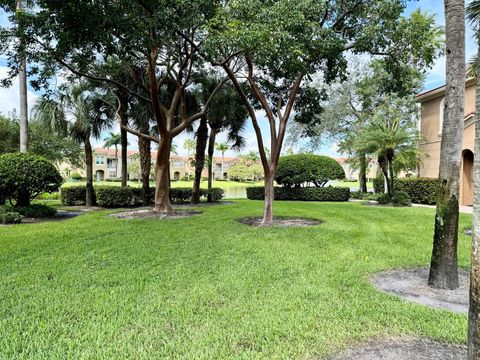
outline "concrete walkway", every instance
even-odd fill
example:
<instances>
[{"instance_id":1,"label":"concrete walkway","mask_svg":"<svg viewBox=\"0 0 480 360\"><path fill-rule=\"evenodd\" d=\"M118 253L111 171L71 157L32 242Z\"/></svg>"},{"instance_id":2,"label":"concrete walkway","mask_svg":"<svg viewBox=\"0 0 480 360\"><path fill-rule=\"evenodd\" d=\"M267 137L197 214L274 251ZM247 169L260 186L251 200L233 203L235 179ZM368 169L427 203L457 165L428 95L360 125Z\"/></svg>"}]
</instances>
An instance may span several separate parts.
<instances>
[{"instance_id":1,"label":"concrete walkway","mask_svg":"<svg viewBox=\"0 0 480 360\"><path fill-rule=\"evenodd\" d=\"M473 207L471 206L464 206L460 205L459 209L460 213L472 214L473 212ZM413 204L411 205L414 207L419 207L430 208L435 209L437 207L433 205Z\"/></svg>"}]
</instances>

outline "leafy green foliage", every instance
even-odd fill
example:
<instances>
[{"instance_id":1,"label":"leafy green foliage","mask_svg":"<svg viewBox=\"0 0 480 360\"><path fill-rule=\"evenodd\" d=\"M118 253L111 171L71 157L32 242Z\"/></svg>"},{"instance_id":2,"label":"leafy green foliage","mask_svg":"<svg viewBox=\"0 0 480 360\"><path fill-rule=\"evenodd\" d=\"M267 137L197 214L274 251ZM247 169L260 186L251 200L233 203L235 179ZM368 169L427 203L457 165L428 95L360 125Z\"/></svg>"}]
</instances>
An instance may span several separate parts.
<instances>
[{"instance_id":1,"label":"leafy green foliage","mask_svg":"<svg viewBox=\"0 0 480 360\"><path fill-rule=\"evenodd\" d=\"M75 172L71 174L70 177L71 179L76 181L80 181L82 178L80 174L76 172Z\"/></svg>"},{"instance_id":2,"label":"leafy green foliage","mask_svg":"<svg viewBox=\"0 0 480 360\"><path fill-rule=\"evenodd\" d=\"M96 197L95 204L107 208L111 208L134 207L143 205L143 195L142 188L109 186L100 186L95 188L95 193ZM85 205L85 186L63 187L61 193L61 200L63 205ZM190 202L192 197L192 188L179 188L170 188L170 199L172 203L180 204ZM210 192L212 196L212 202L218 202L223 198L224 190L219 188L212 188ZM154 203L155 188L150 188L149 200L151 205ZM204 201L207 199L208 189L200 189L200 194Z\"/></svg>"},{"instance_id":3,"label":"leafy green foliage","mask_svg":"<svg viewBox=\"0 0 480 360\"><path fill-rule=\"evenodd\" d=\"M10 207L4 206L0 206L0 224L16 224L21 223L23 217L19 212L15 210Z\"/></svg>"},{"instance_id":4,"label":"leafy green foliage","mask_svg":"<svg viewBox=\"0 0 480 360\"><path fill-rule=\"evenodd\" d=\"M410 197L409 194L403 191L395 191L395 193L393 197L392 197L387 193L382 194L377 197L377 200L379 204L386 205L401 206L408 207L412 205L412 202Z\"/></svg>"},{"instance_id":5,"label":"leafy green foliage","mask_svg":"<svg viewBox=\"0 0 480 360\"><path fill-rule=\"evenodd\" d=\"M405 192L410 196L413 203L421 204L434 205L436 202L439 194L440 188L440 183L438 179L422 178L407 178L403 179L395 179L395 189Z\"/></svg>"},{"instance_id":6,"label":"leafy green foliage","mask_svg":"<svg viewBox=\"0 0 480 360\"><path fill-rule=\"evenodd\" d=\"M15 211L19 213L23 216L29 218L47 218L52 217L56 215L57 211L56 209L46 205L42 204L31 204L31 205L24 207L14 207Z\"/></svg>"},{"instance_id":7,"label":"leafy green foliage","mask_svg":"<svg viewBox=\"0 0 480 360\"><path fill-rule=\"evenodd\" d=\"M324 188L314 187L291 188L285 187L274 187L274 196L275 200L286 200L309 201L328 201L339 202L348 201L350 197L350 189L342 187L322 187ZM246 187L247 197L250 200L264 200L265 191L264 187Z\"/></svg>"},{"instance_id":8,"label":"leafy green foliage","mask_svg":"<svg viewBox=\"0 0 480 360\"><path fill-rule=\"evenodd\" d=\"M62 179L58 171L53 165L43 158L37 155L16 153L12 154L7 154L0 156L0 190L7 198L16 202L16 205L21 207L30 205L30 201L43 192L56 192L62 183Z\"/></svg>"},{"instance_id":9,"label":"leafy green foliage","mask_svg":"<svg viewBox=\"0 0 480 360\"><path fill-rule=\"evenodd\" d=\"M296 155L284 156L280 158L275 179L278 184L288 187L299 187L305 184L313 184L317 187L324 187L330 180L341 180L345 178L345 173L342 167L335 159L324 156L308 154L298 154Z\"/></svg>"}]
</instances>

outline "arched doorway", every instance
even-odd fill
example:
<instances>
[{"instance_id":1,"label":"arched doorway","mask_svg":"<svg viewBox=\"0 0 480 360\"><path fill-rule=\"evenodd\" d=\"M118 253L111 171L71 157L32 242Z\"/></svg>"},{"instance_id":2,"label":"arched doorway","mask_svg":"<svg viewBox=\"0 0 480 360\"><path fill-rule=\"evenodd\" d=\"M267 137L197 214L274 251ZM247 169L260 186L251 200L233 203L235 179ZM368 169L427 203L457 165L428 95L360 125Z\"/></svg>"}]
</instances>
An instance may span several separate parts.
<instances>
[{"instance_id":1,"label":"arched doorway","mask_svg":"<svg viewBox=\"0 0 480 360\"><path fill-rule=\"evenodd\" d=\"M96 181L99 182L104 180L104 171L102 170L97 170L96 173Z\"/></svg>"},{"instance_id":2,"label":"arched doorway","mask_svg":"<svg viewBox=\"0 0 480 360\"><path fill-rule=\"evenodd\" d=\"M180 179L180 171L179 173L178 171L174 173L174 181L179 181Z\"/></svg>"},{"instance_id":3,"label":"arched doorway","mask_svg":"<svg viewBox=\"0 0 480 360\"><path fill-rule=\"evenodd\" d=\"M471 206L473 205L473 173L474 155L471 150L464 150L462 158L462 180L461 187L462 191L461 200L461 204Z\"/></svg>"}]
</instances>

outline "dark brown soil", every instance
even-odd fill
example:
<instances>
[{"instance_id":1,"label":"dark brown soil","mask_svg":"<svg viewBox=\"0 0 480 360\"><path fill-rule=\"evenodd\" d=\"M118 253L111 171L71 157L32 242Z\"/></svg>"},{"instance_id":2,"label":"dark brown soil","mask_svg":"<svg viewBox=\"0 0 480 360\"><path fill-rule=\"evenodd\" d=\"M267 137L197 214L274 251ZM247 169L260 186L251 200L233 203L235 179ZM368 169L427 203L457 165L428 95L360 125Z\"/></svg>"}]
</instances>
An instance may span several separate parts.
<instances>
[{"instance_id":1,"label":"dark brown soil","mask_svg":"<svg viewBox=\"0 0 480 360\"><path fill-rule=\"evenodd\" d=\"M468 296L469 292L469 274L467 270L459 269L459 288L454 290L441 290L430 287L427 283L428 279L429 269L425 268L418 268L416 269L398 269L390 270L376 274L372 279L374 286L378 289L385 292L399 296L406 300L440 309L447 309L451 311L467 314L468 312L469 300Z\"/></svg>"},{"instance_id":2,"label":"dark brown soil","mask_svg":"<svg viewBox=\"0 0 480 360\"><path fill-rule=\"evenodd\" d=\"M285 227L303 227L314 226L321 225L322 221L314 219L287 217L275 217L272 226ZM247 217L245 218L238 219L239 222L246 225L257 227L261 226L262 217Z\"/></svg>"},{"instance_id":3,"label":"dark brown soil","mask_svg":"<svg viewBox=\"0 0 480 360\"><path fill-rule=\"evenodd\" d=\"M176 210L175 212L168 214L155 212L151 209L144 209L128 211L119 213L112 214L109 216L115 217L121 219L125 219L129 220L134 219L176 219L185 218L201 214L203 211L191 210L187 209L183 210Z\"/></svg>"},{"instance_id":4,"label":"dark brown soil","mask_svg":"<svg viewBox=\"0 0 480 360\"><path fill-rule=\"evenodd\" d=\"M35 224L48 222L61 221L70 219L78 216L84 214L81 212L67 211L63 210L59 210L56 215L52 217L42 218L29 218L27 217L23 218L21 223L19 224L0 224L0 226L12 226L26 224Z\"/></svg>"},{"instance_id":5,"label":"dark brown soil","mask_svg":"<svg viewBox=\"0 0 480 360\"><path fill-rule=\"evenodd\" d=\"M438 360L454 360L465 359L467 355L466 347L442 343L423 338L414 338L406 337L404 338L395 338L371 340L367 344L349 349L328 359L331 360Z\"/></svg>"}]
</instances>

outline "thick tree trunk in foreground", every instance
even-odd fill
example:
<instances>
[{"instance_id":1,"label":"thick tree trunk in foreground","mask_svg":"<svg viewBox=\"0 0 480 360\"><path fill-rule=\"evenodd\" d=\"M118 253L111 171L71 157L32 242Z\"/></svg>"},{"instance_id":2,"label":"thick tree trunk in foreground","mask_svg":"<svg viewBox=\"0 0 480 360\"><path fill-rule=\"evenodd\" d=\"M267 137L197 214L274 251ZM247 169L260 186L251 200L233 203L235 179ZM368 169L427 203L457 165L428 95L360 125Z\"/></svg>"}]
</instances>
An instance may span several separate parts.
<instances>
[{"instance_id":1,"label":"thick tree trunk in foreground","mask_svg":"<svg viewBox=\"0 0 480 360\"><path fill-rule=\"evenodd\" d=\"M93 198L94 191L93 186L93 152L89 138L84 139L86 162L86 173L87 177L86 182L86 206L90 207L94 205Z\"/></svg>"},{"instance_id":2,"label":"thick tree trunk in foreground","mask_svg":"<svg viewBox=\"0 0 480 360\"><path fill-rule=\"evenodd\" d=\"M274 189L274 174L270 171L265 171L265 177L264 181L265 187L265 195L264 204L263 219L260 226L268 226L272 225L273 221L273 211Z\"/></svg>"},{"instance_id":3,"label":"thick tree trunk in foreground","mask_svg":"<svg viewBox=\"0 0 480 360\"><path fill-rule=\"evenodd\" d=\"M214 161L213 157L215 148L215 143L217 131L216 129L211 129L210 134L208 148L208 188L207 201L210 202L212 201L210 191L212 189L213 179L213 161Z\"/></svg>"},{"instance_id":4,"label":"thick tree trunk in foreground","mask_svg":"<svg viewBox=\"0 0 480 360\"><path fill-rule=\"evenodd\" d=\"M368 192L367 185L366 170L367 172L367 161L365 153L360 155L359 178L359 191L362 193L366 193Z\"/></svg>"},{"instance_id":5,"label":"thick tree trunk in foreground","mask_svg":"<svg viewBox=\"0 0 480 360\"><path fill-rule=\"evenodd\" d=\"M173 212L173 208L171 204L169 196L170 180L170 154L172 142L172 137L163 136L160 140L158 148L155 174L156 172L156 180L155 203L154 212L169 213Z\"/></svg>"},{"instance_id":6,"label":"thick tree trunk in foreground","mask_svg":"<svg viewBox=\"0 0 480 360\"><path fill-rule=\"evenodd\" d=\"M480 359L480 268L480 156L474 156L474 207L473 212L472 239L472 243L470 281L470 304L468 320L468 360ZM480 154L480 114L476 114L475 135L475 154ZM480 79L477 75L476 94L476 108L480 110Z\"/></svg>"},{"instance_id":7,"label":"thick tree trunk in foreground","mask_svg":"<svg viewBox=\"0 0 480 360\"><path fill-rule=\"evenodd\" d=\"M151 161L151 141L142 137L139 137L139 142L138 140L139 145L140 161L141 170L142 190L142 197L143 205L146 206L150 205L150 183Z\"/></svg>"},{"instance_id":8,"label":"thick tree trunk in foreground","mask_svg":"<svg viewBox=\"0 0 480 360\"><path fill-rule=\"evenodd\" d=\"M207 146L208 136L208 128L207 121L206 117L202 117L200 121L199 127L197 131L197 138L195 160L195 175L193 187L192 198L192 203L200 203L200 185L201 181L202 173L205 163L205 151Z\"/></svg>"},{"instance_id":9,"label":"thick tree trunk in foreground","mask_svg":"<svg viewBox=\"0 0 480 360\"><path fill-rule=\"evenodd\" d=\"M440 161L439 177L441 185L441 190L437 202L435 221L435 228L431 264L428 285L442 289L453 289L458 288L457 249L459 206L459 188L461 161L461 154L463 139L464 125L465 78L466 74L465 61L465 8L463 0L445 0L446 36L446 90Z\"/></svg>"}]
</instances>

